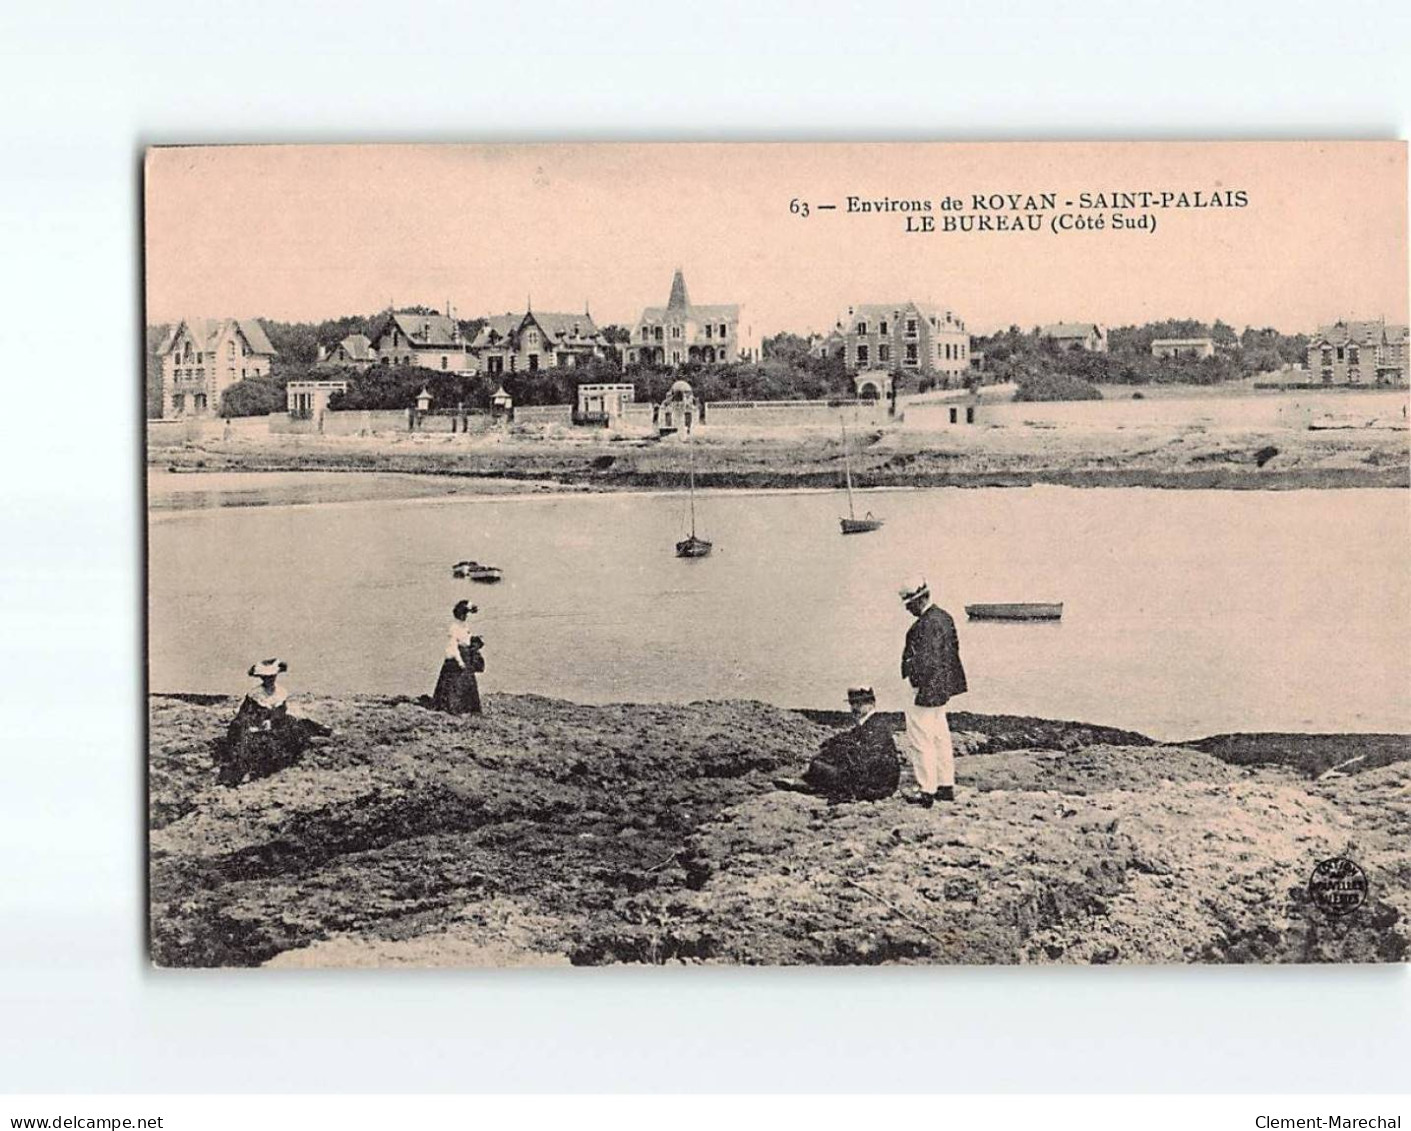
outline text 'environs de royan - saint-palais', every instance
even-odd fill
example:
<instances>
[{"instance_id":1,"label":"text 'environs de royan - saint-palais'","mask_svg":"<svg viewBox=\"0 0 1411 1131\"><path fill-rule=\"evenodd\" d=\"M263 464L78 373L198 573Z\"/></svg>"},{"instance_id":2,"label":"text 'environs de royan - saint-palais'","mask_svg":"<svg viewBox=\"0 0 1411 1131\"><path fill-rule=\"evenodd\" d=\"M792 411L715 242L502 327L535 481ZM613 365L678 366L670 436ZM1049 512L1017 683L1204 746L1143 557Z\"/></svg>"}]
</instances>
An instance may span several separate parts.
<instances>
[{"instance_id":1,"label":"text 'environs de royan - saint-palais'","mask_svg":"<svg viewBox=\"0 0 1411 1131\"><path fill-rule=\"evenodd\" d=\"M898 225L904 234L1012 233L1017 234L1084 232L1156 233L1160 215L1169 211L1223 211L1248 208L1250 201L1246 189L1208 188L1145 189L1036 193L980 192L958 195L903 197L845 194L835 200L811 200L797 195L789 200L788 213L799 219L830 216L838 218L883 218Z\"/></svg>"}]
</instances>

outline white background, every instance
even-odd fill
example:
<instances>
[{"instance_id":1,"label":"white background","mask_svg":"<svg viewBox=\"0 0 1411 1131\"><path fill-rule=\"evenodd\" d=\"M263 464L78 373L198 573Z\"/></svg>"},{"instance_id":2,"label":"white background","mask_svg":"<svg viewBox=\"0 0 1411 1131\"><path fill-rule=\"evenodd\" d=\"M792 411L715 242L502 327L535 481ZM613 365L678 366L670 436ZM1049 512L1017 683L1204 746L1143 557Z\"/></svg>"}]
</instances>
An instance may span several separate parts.
<instances>
[{"instance_id":1,"label":"white background","mask_svg":"<svg viewBox=\"0 0 1411 1131\"><path fill-rule=\"evenodd\" d=\"M227 1091L828 1089L1385 1091L1411 1090L1411 979L1403 969L584 970L547 972L155 973L143 961L141 517L140 150L147 143L291 140L1405 137L1409 20L1400 4L885 3L532 4L242 2L221 4L108 2L11 3L0 7L0 286L3 290L0 585L0 1091Z\"/></svg>"}]
</instances>

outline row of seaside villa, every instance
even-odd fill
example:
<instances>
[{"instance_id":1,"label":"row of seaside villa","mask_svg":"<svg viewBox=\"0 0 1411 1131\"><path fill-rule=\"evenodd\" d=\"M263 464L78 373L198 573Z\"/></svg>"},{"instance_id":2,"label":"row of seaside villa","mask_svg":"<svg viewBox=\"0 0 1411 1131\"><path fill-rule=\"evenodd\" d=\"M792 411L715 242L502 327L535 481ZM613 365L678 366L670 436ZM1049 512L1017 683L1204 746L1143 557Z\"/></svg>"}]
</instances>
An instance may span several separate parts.
<instances>
[{"instance_id":1,"label":"row of seaside villa","mask_svg":"<svg viewBox=\"0 0 1411 1131\"><path fill-rule=\"evenodd\" d=\"M347 385L337 379L339 371L408 366L493 377L571 368L610 357L627 366L721 365L761 359L758 338L742 318L741 304L693 304L682 271L676 270L665 306L645 307L623 342L609 342L586 309L580 314L533 310L488 317L473 338L463 333L448 304L446 314L390 310L379 320L375 338L353 333L331 348L319 346L319 366L329 369L329 380L289 383L289 414L299 417L320 416L330 395ZM827 335L813 335L809 349L816 358L838 358L853 377L856 396L883 399L893 395L892 373L915 373L941 388L961 386L968 370L983 364L957 311L931 302L851 304ZM162 367L162 418L204 417L218 412L224 391L242 379L270 376L277 352L258 319L186 318L171 327L156 351ZM1313 384L1405 384L1408 370L1408 327L1377 321L1340 321L1320 327L1310 338L1306 365ZM1061 349L1107 352L1107 329L1096 322L1064 322L1040 327L1040 333ZM1154 356L1207 358L1220 349L1210 338L1154 340L1150 347ZM624 399L623 386L587 386L576 412L581 417L601 416ZM497 391L497 408L510 409L503 387Z\"/></svg>"}]
</instances>

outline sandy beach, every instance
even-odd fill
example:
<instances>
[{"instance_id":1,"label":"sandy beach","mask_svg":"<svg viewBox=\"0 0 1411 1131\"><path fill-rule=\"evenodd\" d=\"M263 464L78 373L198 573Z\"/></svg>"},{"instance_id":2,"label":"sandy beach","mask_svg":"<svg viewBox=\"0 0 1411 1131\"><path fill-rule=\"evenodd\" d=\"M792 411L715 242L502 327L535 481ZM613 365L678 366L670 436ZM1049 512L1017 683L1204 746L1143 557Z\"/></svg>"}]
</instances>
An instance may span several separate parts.
<instances>
[{"instance_id":1,"label":"sandy beach","mask_svg":"<svg viewBox=\"0 0 1411 1131\"><path fill-rule=\"evenodd\" d=\"M297 698L299 710L334 727L295 767L231 790L215 786L209 748L237 706L229 698L154 696L150 702L151 931L154 960L164 966L550 965L624 963L862 964L961 963L1379 962L1404 960L1411 940L1408 735L1243 735L1170 745L1095 725L956 713L959 801L927 812L893 800L837 805L771 788L773 776L799 771L839 716L790 711L753 702L588 706L533 696L490 695L483 718L448 718L406 698ZM1370 879L1367 903L1345 918L1328 917L1308 897L1309 875L1321 859L1351 855Z\"/></svg>"}]
</instances>

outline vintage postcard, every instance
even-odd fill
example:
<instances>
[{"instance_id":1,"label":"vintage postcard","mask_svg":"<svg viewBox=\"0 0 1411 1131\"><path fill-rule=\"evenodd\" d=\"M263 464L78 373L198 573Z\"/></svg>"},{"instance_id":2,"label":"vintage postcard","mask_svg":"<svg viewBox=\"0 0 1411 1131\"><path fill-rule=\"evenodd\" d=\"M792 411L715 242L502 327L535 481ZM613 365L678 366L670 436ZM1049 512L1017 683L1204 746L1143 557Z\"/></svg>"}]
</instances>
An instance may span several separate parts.
<instances>
[{"instance_id":1,"label":"vintage postcard","mask_svg":"<svg viewBox=\"0 0 1411 1131\"><path fill-rule=\"evenodd\" d=\"M1408 434L1407 149L1403 142L156 147L145 158L150 954L160 967L1302 963L1405 962L1411 942L1411 524Z\"/></svg>"}]
</instances>

